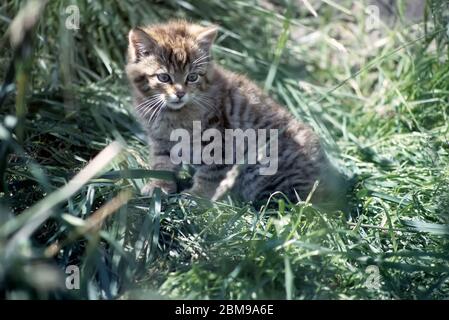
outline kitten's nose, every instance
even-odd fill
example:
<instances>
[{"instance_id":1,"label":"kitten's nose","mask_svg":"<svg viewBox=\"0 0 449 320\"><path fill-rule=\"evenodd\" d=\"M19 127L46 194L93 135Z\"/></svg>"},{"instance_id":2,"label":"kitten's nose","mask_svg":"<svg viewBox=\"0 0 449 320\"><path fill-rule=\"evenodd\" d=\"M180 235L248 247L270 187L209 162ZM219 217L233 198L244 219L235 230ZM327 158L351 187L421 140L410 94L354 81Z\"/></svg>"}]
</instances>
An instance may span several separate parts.
<instances>
[{"instance_id":1,"label":"kitten's nose","mask_svg":"<svg viewBox=\"0 0 449 320\"><path fill-rule=\"evenodd\" d=\"M179 99L181 99L184 95L185 97L185 92L183 91L178 91L177 90L176 95L178 98Z\"/></svg>"}]
</instances>

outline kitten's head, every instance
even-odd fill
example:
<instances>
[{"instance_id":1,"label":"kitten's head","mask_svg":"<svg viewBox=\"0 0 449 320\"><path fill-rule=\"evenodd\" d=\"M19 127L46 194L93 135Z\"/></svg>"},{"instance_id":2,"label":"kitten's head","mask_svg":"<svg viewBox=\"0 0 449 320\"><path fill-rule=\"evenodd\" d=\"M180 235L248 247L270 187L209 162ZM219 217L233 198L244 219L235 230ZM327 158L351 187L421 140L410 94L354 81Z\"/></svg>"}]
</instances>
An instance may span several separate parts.
<instances>
[{"instance_id":1,"label":"kitten's head","mask_svg":"<svg viewBox=\"0 0 449 320\"><path fill-rule=\"evenodd\" d=\"M206 27L181 21L173 21L168 23L141 28L134 28L129 32L128 63L126 71L140 101L146 101L163 104L173 110L179 110L188 103L200 98L201 92L205 90L205 77L207 73L210 60L210 50L217 32L217 27Z\"/></svg>"}]
</instances>

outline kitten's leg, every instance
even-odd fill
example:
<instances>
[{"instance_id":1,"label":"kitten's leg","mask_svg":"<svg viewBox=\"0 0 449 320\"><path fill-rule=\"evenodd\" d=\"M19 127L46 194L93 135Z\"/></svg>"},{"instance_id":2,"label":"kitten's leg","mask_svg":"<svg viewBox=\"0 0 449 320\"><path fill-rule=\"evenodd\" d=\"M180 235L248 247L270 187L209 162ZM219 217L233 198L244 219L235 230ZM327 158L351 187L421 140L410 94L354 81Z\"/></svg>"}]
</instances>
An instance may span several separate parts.
<instances>
[{"instance_id":1,"label":"kitten's leg","mask_svg":"<svg viewBox=\"0 0 449 320\"><path fill-rule=\"evenodd\" d=\"M170 157L170 153L168 145L158 144L153 144L151 150L151 170L157 170L170 171L176 174L179 171L180 165L175 164L171 161ZM155 188L160 188L163 192L168 194L177 192L177 186L176 181L153 179L143 187L141 191L142 194L151 196L153 193Z\"/></svg>"},{"instance_id":2,"label":"kitten's leg","mask_svg":"<svg viewBox=\"0 0 449 320\"><path fill-rule=\"evenodd\" d=\"M212 199L216 192L218 187L223 179L225 178L227 173L232 166L221 164L213 164L209 165L203 165L198 168L193 178L193 186L189 189L185 191L185 193L202 197L209 199Z\"/></svg>"}]
</instances>

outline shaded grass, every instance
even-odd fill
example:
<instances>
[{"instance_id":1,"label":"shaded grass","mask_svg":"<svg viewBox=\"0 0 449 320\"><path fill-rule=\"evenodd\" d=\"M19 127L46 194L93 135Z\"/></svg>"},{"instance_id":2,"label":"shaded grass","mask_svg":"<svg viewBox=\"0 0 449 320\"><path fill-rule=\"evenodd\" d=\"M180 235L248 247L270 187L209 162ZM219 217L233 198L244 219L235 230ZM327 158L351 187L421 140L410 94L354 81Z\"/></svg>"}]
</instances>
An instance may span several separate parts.
<instances>
[{"instance_id":1,"label":"shaded grass","mask_svg":"<svg viewBox=\"0 0 449 320\"><path fill-rule=\"evenodd\" d=\"M28 58L32 62L25 95L12 89L1 108L2 142L0 158L3 162L0 225L0 296L7 298L153 298L158 297L248 299L272 298L285 299L389 299L447 299L449 266L447 262L449 151L448 136L447 39L439 29L448 22L443 14L444 1L428 1L428 12L433 18L417 26L381 26L369 33L364 28L363 2L343 2L338 9L329 2L314 3L318 18L294 5L267 6L262 3L207 1L119 2L121 3L76 1L81 11L81 29L75 32L63 28L63 11L70 1L50 1L35 32L34 53ZM145 198L138 194L146 179L158 173L147 171L147 154L144 135L130 112L130 99L123 73L126 33L131 26L165 19L184 16L205 23L218 23L221 28L214 52L217 62L233 70L247 74L262 85L296 116L310 123L320 135L337 165L357 178L350 215L323 213L306 203L293 204L278 198L258 211L249 205L229 199L221 203L211 203L177 196ZM52 207L52 214L31 237L22 237L7 254L17 231L29 227L31 222L20 214L38 202L49 204L49 195L62 189L72 177L113 140L122 143L124 151L110 162L106 172L100 172L60 204ZM100 224L102 228L86 229L86 222L128 189L134 191L134 196ZM10 115L16 114L17 95L22 95L26 108L22 141L15 135ZM81 290L69 291L64 288L64 268L72 263L80 267ZM0 29L4 32L22 2L9 0L1 8L2 23ZM381 278L380 288L366 286L369 266L378 266ZM6 70L12 55L1 59L2 70Z\"/></svg>"}]
</instances>

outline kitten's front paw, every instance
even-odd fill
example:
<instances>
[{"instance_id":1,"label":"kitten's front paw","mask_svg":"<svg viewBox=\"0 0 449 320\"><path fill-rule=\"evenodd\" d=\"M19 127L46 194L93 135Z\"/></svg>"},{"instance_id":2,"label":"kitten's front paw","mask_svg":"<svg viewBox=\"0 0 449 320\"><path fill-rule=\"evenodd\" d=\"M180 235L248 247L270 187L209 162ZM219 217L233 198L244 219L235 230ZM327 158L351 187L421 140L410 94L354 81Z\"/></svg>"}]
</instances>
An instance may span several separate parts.
<instances>
[{"instance_id":1,"label":"kitten's front paw","mask_svg":"<svg viewBox=\"0 0 449 320\"><path fill-rule=\"evenodd\" d=\"M176 183L172 181L160 180L153 180L145 185L141 190L141 194L148 196L152 196L156 188L160 188L163 192L167 194L176 193L177 191L177 187Z\"/></svg>"},{"instance_id":2,"label":"kitten's front paw","mask_svg":"<svg viewBox=\"0 0 449 320\"><path fill-rule=\"evenodd\" d=\"M183 191L182 194L190 195L191 196L203 198L207 199L211 199L213 196L215 192L216 191L212 188L207 189L203 188L199 188L194 186L193 187Z\"/></svg>"},{"instance_id":3,"label":"kitten's front paw","mask_svg":"<svg viewBox=\"0 0 449 320\"><path fill-rule=\"evenodd\" d=\"M181 194L189 196L194 196L199 197L202 195L200 194L199 194L198 190L192 189L194 188L188 188L190 189L183 190L181 193Z\"/></svg>"}]
</instances>

